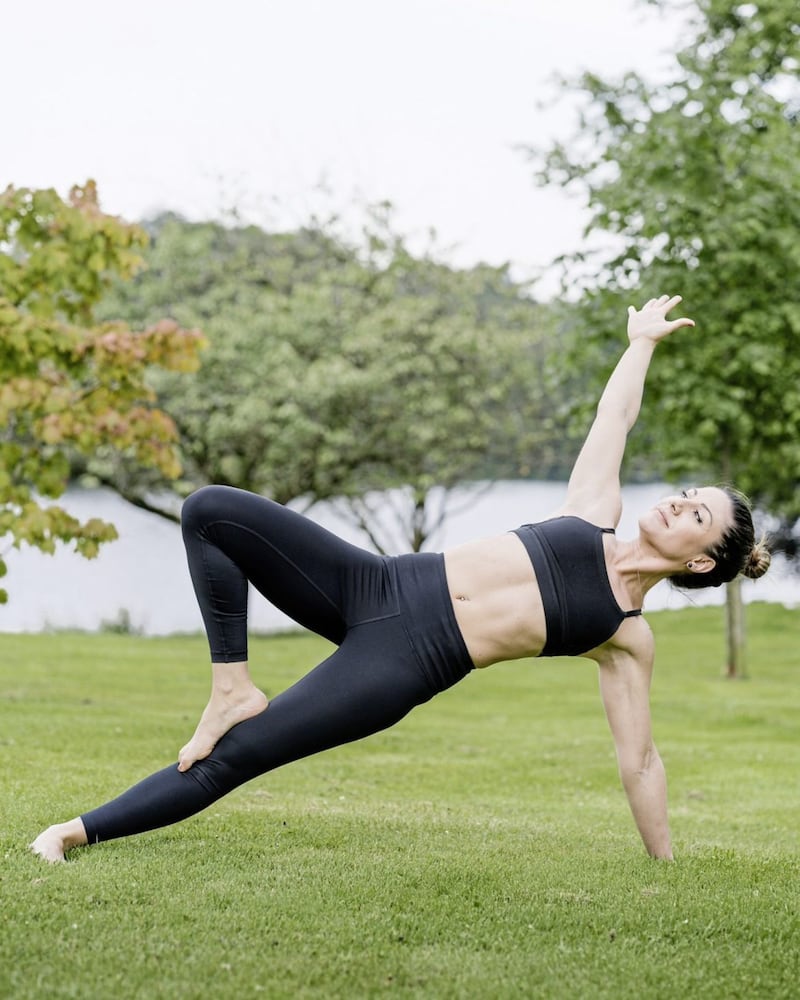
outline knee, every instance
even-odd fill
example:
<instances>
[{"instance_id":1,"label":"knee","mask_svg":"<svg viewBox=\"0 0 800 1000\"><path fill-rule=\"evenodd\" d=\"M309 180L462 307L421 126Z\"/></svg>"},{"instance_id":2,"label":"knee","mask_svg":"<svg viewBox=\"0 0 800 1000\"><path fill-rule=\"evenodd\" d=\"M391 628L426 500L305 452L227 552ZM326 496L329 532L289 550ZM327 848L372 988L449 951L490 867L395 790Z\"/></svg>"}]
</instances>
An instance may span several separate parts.
<instances>
[{"instance_id":1,"label":"knee","mask_svg":"<svg viewBox=\"0 0 800 1000\"><path fill-rule=\"evenodd\" d=\"M232 487L216 485L203 486L186 498L181 509L181 524L184 532L198 530L218 519L230 510Z\"/></svg>"}]
</instances>

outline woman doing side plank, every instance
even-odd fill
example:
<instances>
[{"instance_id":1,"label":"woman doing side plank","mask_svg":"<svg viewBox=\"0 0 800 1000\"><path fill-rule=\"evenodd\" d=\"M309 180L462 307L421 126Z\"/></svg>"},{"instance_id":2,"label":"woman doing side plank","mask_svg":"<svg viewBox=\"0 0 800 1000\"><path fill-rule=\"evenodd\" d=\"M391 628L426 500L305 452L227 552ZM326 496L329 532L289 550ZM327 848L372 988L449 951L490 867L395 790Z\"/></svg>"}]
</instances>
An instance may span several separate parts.
<instances>
[{"instance_id":1,"label":"woman doing side plank","mask_svg":"<svg viewBox=\"0 0 800 1000\"><path fill-rule=\"evenodd\" d=\"M682 300L663 296L628 312L628 345L605 387L591 428L572 471L563 505L553 518L443 552L382 557L346 543L313 522L265 498L228 487L204 487L186 500L181 517L191 576L210 643L213 693L193 736L179 754L179 761L144 779L117 798L70 821L47 828L31 845L47 861L63 860L67 850L176 823L200 811L241 784L282 765L385 729L472 671L498 662L538 656L586 656L598 663L601 695L616 747L619 772L644 846L654 858L672 858L664 768L652 738L649 699L655 641L640 611L646 593L664 577L684 587L717 586L741 574L759 577L769 565L769 552L756 543L749 507L735 490L713 487L692 488L668 497L640 515L637 538L622 541L613 533L622 512L619 473L627 436L638 415L647 371L658 341L694 321L665 317ZM336 645L334 653L270 703L250 678L247 661L247 581L283 612Z\"/></svg>"}]
</instances>

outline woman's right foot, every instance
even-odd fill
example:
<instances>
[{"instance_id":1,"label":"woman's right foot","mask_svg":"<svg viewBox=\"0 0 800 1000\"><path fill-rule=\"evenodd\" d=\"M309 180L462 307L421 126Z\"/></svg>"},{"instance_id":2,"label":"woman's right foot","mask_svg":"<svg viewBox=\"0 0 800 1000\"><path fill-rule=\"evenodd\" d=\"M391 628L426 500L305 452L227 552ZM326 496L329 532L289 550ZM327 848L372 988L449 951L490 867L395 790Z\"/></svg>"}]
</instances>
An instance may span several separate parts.
<instances>
[{"instance_id":1,"label":"woman's right foot","mask_svg":"<svg viewBox=\"0 0 800 1000\"><path fill-rule=\"evenodd\" d=\"M238 685L233 691L224 691L215 687L194 734L190 740L179 752L178 771L186 771L197 761L208 756L220 738L235 725L264 711L269 703L265 694L250 682L245 685Z\"/></svg>"}]
</instances>

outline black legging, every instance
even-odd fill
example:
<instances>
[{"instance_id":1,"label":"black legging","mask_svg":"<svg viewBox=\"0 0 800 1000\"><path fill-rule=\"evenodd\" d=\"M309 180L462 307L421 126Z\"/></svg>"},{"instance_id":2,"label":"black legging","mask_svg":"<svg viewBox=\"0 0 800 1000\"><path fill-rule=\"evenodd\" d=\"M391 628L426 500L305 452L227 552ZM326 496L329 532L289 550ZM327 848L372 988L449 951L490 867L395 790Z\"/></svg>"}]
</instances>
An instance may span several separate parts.
<instances>
[{"instance_id":1,"label":"black legging","mask_svg":"<svg viewBox=\"0 0 800 1000\"><path fill-rule=\"evenodd\" d=\"M229 487L209 486L194 493L183 505L182 524L191 575L207 633L213 662L235 662L247 659L247 581L293 620L339 645L336 651L256 716L233 727L208 756L181 773L174 764L145 779L120 796L81 817L90 843L116 838L171 824L198 812L244 782L291 761L369 735L393 725L415 707L461 679L473 668L454 616L441 555L430 553L389 558L369 553L342 540L310 520L264 498Z\"/></svg>"}]
</instances>

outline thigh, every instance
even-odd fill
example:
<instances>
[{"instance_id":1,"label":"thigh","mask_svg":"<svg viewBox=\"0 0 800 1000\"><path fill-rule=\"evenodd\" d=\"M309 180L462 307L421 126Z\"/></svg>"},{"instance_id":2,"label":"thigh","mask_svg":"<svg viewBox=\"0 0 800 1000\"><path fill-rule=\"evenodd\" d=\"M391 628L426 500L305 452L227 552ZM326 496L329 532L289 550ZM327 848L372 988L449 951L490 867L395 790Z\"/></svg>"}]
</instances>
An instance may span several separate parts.
<instances>
[{"instance_id":1,"label":"thigh","mask_svg":"<svg viewBox=\"0 0 800 1000\"><path fill-rule=\"evenodd\" d=\"M231 487L216 486L204 488L186 501L192 505L187 520L201 524L205 540L225 553L264 597L298 623L336 642L341 642L347 628L355 622L379 615L387 594L384 559L347 542L308 518L264 497Z\"/></svg>"},{"instance_id":2,"label":"thigh","mask_svg":"<svg viewBox=\"0 0 800 1000\"><path fill-rule=\"evenodd\" d=\"M354 628L339 648L328 658L272 701L263 713L238 725L222 738L208 760L210 766L232 775L240 782L306 756L365 737L394 725L415 707L431 699L436 692L422 671L406 636L400 618L395 618ZM202 760L191 769L204 767Z\"/></svg>"}]
</instances>

